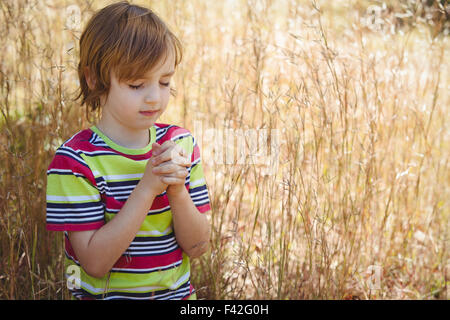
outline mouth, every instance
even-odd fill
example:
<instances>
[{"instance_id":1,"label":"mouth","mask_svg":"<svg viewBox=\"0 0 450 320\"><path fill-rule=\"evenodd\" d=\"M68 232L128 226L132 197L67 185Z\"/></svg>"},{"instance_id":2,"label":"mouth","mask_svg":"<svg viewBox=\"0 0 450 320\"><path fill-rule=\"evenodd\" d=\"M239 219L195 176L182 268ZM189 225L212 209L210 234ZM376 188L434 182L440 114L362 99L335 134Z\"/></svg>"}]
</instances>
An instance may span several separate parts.
<instances>
[{"instance_id":1,"label":"mouth","mask_svg":"<svg viewBox=\"0 0 450 320\"><path fill-rule=\"evenodd\" d=\"M145 116L152 116L157 114L158 112L158 110L154 111L140 111L139 113Z\"/></svg>"}]
</instances>

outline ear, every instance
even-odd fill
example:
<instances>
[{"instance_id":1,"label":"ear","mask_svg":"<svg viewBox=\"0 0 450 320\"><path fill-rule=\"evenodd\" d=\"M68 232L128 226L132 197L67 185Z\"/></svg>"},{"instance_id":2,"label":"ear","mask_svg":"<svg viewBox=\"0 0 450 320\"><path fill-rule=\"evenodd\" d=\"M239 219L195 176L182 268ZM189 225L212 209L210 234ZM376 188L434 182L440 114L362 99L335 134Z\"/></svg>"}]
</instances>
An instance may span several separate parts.
<instances>
[{"instance_id":1,"label":"ear","mask_svg":"<svg viewBox=\"0 0 450 320\"><path fill-rule=\"evenodd\" d=\"M85 66L83 72L84 70L84 73L88 87L92 90L94 89L95 85L95 78L93 74L90 71L89 67Z\"/></svg>"}]
</instances>

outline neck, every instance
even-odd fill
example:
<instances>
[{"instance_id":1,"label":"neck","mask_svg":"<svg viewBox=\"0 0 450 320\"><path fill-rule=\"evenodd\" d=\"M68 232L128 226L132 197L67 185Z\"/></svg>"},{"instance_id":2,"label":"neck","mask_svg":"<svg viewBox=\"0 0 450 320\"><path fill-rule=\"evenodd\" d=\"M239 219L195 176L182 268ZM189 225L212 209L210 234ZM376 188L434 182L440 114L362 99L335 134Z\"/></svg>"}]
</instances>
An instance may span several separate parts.
<instances>
[{"instance_id":1,"label":"neck","mask_svg":"<svg viewBox=\"0 0 450 320\"><path fill-rule=\"evenodd\" d=\"M114 124L116 125L111 125L103 116L96 126L98 129L110 139L116 143L126 148L133 149L138 149L146 147L150 142L150 136L148 128L144 129L133 129L125 126Z\"/></svg>"}]
</instances>

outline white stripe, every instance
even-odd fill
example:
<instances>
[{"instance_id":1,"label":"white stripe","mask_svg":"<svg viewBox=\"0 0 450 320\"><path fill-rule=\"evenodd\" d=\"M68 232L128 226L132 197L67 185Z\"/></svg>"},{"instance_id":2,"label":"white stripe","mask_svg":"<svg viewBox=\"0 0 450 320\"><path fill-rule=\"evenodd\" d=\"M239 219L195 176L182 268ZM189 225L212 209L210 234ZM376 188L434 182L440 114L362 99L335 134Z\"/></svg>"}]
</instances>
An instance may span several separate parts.
<instances>
[{"instance_id":1,"label":"white stripe","mask_svg":"<svg viewBox=\"0 0 450 320\"><path fill-rule=\"evenodd\" d=\"M168 228L161 232L157 230L147 231L139 231L138 230L137 235L146 236L162 236L170 234L173 230L171 226L168 227Z\"/></svg>"},{"instance_id":2,"label":"white stripe","mask_svg":"<svg viewBox=\"0 0 450 320\"><path fill-rule=\"evenodd\" d=\"M180 134L176 136L171 137L172 142L173 141L179 138L180 137L185 137L190 135L190 133L183 133L181 134Z\"/></svg>"},{"instance_id":3,"label":"white stripe","mask_svg":"<svg viewBox=\"0 0 450 320\"><path fill-rule=\"evenodd\" d=\"M54 173L52 172L60 173L64 173L69 172L67 173L72 173L72 170L68 169L51 169L46 172L48 173Z\"/></svg>"},{"instance_id":4,"label":"white stripe","mask_svg":"<svg viewBox=\"0 0 450 320\"><path fill-rule=\"evenodd\" d=\"M193 200L194 204L197 206L209 203L209 199L204 200L206 201L199 201L201 200L197 201Z\"/></svg>"},{"instance_id":5,"label":"white stripe","mask_svg":"<svg viewBox=\"0 0 450 320\"><path fill-rule=\"evenodd\" d=\"M142 178L144 174L143 173L139 173L137 174L119 175L113 175L103 176L107 181L116 180L124 180L134 178Z\"/></svg>"},{"instance_id":6,"label":"white stripe","mask_svg":"<svg viewBox=\"0 0 450 320\"><path fill-rule=\"evenodd\" d=\"M205 180L206 179L203 178L193 181L190 182L190 187L194 187L199 185L203 185L205 182Z\"/></svg>"},{"instance_id":7,"label":"white stripe","mask_svg":"<svg viewBox=\"0 0 450 320\"><path fill-rule=\"evenodd\" d=\"M131 291L151 291L161 289L166 289L165 287L157 286L146 286L146 287L126 288L108 288L108 291L119 291L126 292L126 290ZM103 293L104 292L104 288L96 288L89 284L82 281L80 281L80 284L82 288L88 289L87 291L91 292L95 294ZM68 276L70 275L66 274L66 278L70 277Z\"/></svg>"},{"instance_id":8,"label":"white stripe","mask_svg":"<svg viewBox=\"0 0 450 320\"><path fill-rule=\"evenodd\" d=\"M155 267L154 268L142 269L121 268L112 268L112 271L129 271L131 272L136 271L145 272L149 272L157 270L164 268L169 268L175 266L176 266L182 263L182 260L181 260L174 263L168 265Z\"/></svg>"},{"instance_id":9,"label":"white stripe","mask_svg":"<svg viewBox=\"0 0 450 320\"><path fill-rule=\"evenodd\" d=\"M159 295L155 296L155 299L162 299L162 297L166 298L164 300L174 299L176 298L180 298L190 292L190 286L188 286L188 287L180 289L179 291L177 290L173 292L169 292Z\"/></svg>"},{"instance_id":10,"label":"white stripe","mask_svg":"<svg viewBox=\"0 0 450 320\"><path fill-rule=\"evenodd\" d=\"M149 286L130 288L108 288L108 291L112 292L113 291L118 291L130 293L137 292L146 292L161 289L166 289L175 290L182 284L188 280L190 275L189 271L184 275L175 283L167 288L158 286ZM103 293L104 289L97 289L86 283L81 281L81 285L93 292L98 293ZM172 292L158 296L162 296L169 294L175 294ZM188 290L190 286L180 290ZM119 296L112 296L114 297L109 297L109 299L113 298ZM125 298L131 298L130 296ZM180 293L175 292L176 294ZM156 294L155 297L158 297Z\"/></svg>"},{"instance_id":11,"label":"white stripe","mask_svg":"<svg viewBox=\"0 0 450 320\"><path fill-rule=\"evenodd\" d=\"M85 208L69 208L71 207L63 208L47 208L47 213L56 213L60 216L62 215L57 212L66 212L69 210L71 211L69 212L81 212L89 210L99 209L101 208L101 212L104 212L103 211L103 206L96 203L93 203L97 205L96 206ZM100 211L96 210L96 211L87 212L84 214L91 214L96 212L100 212ZM79 214L77 213L77 215L84 215L80 213Z\"/></svg>"},{"instance_id":12,"label":"white stripe","mask_svg":"<svg viewBox=\"0 0 450 320\"><path fill-rule=\"evenodd\" d=\"M174 249L178 247L178 244L176 243L170 247L160 246L157 247L162 247L165 249L163 250L157 250L145 251L127 250L126 253L131 254L135 256L141 255L158 254L163 254Z\"/></svg>"},{"instance_id":13,"label":"white stripe","mask_svg":"<svg viewBox=\"0 0 450 320\"><path fill-rule=\"evenodd\" d=\"M141 253L147 251L141 251L144 249L148 249L148 250L164 248L167 249L172 247L177 243L175 239L171 239L173 240L169 243L167 243L159 245L141 246L132 246L131 244L127 250L129 252Z\"/></svg>"},{"instance_id":14,"label":"white stripe","mask_svg":"<svg viewBox=\"0 0 450 320\"><path fill-rule=\"evenodd\" d=\"M127 190L119 192L118 191L114 191L104 190L107 195L110 196L117 198L121 196L127 196L127 199L133 190Z\"/></svg>"},{"instance_id":15,"label":"white stripe","mask_svg":"<svg viewBox=\"0 0 450 320\"><path fill-rule=\"evenodd\" d=\"M91 218L85 218L69 219L55 219L47 218L47 222L61 222L61 220L63 220L65 224L66 223L75 223L75 224L79 222L95 221L100 220L99 217L101 216L95 216Z\"/></svg>"},{"instance_id":16,"label":"white stripe","mask_svg":"<svg viewBox=\"0 0 450 320\"><path fill-rule=\"evenodd\" d=\"M73 202L77 201L96 200L100 200L100 195L96 195L76 196L61 196L47 195L47 198L46 196L47 201L62 201Z\"/></svg>"},{"instance_id":17,"label":"white stripe","mask_svg":"<svg viewBox=\"0 0 450 320\"><path fill-rule=\"evenodd\" d=\"M136 185L132 185L130 186L121 186L113 187L109 187L110 190L118 190L122 189L126 190L131 191L135 189Z\"/></svg>"},{"instance_id":18,"label":"white stripe","mask_svg":"<svg viewBox=\"0 0 450 320\"><path fill-rule=\"evenodd\" d=\"M122 299L137 300L144 300L153 299L151 300L161 299L162 301L161 297L169 296L165 300L171 299L180 298L184 296L191 291L190 290L189 286L188 288L184 288L183 291L177 292L178 291L172 292L168 292L164 294L156 295L151 296L153 297L135 297L123 296L115 295L110 297L106 297L104 300Z\"/></svg>"},{"instance_id":19,"label":"white stripe","mask_svg":"<svg viewBox=\"0 0 450 320\"><path fill-rule=\"evenodd\" d=\"M150 209L149 213L154 213L167 210L170 209L170 205L167 206L163 208L151 210Z\"/></svg>"},{"instance_id":20,"label":"white stripe","mask_svg":"<svg viewBox=\"0 0 450 320\"><path fill-rule=\"evenodd\" d=\"M162 240L152 241L135 241L131 242L130 246L136 246L140 244L158 244L167 243L171 242L175 240L175 237L173 237L166 239Z\"/></svg>"},{"instance_id":21,"label":"white stripe","mask_svg":"<svg viewBox=\"0 0 450 320\"><path fill-rule=\"evenodd\" d=\"M66 150L60 149L55 153L57 154L61 154L65 155L72 156L78 160L76 161L78 161L86 165L87 165L83 158L82 158L77 154L75 152L75 154L68 151Z\"/></svg>"},{"instance_id":22,"label":"white stripe","mask_svg":"<svg viewBox=\"0 0 450 320\"><path fill-rule=\"evenodd\" d=\"M101 151L94 151L90 152L84 151L83 153L86 155L91 156L95 156L96 154L109 155L116 155L116 153L111 151L103 150Z\"/></svg>"},{"instance_id":23,"label":"white stripe","mask_svg":"<svg viewBox=\"0 0 450 320\"><path fill-rule=\"evenodd\" d=\"M207 189L203 189L205 190L202 190L190 193L191 197L198 197L203 194L207 195L208 193Z\"/></svg>"},{"instance_id":24,"label":"white stripe","mask_svg":"<svg viewBox=\"0 0 450 320\"><path fill-rule=\"evenodd\" d=\"M169 286L169 289L173 290L177 289L180 285L188 280L190 276L190 271L189 271L184 275L176 282L171 286Z\"/></svg>"},{"instance_id":25,"label":"white stripe","mask_svg":"<svg viewBox=\"0 0 450 320\"><path fill-rule=\"evenodd\" d=\"M77 213L73 213L72 211L64 214L62 213L53 213L52 211L48 210L47 211L47 216L50 217L60 217L62 218L68 216L74 216L81 217L91 215L96 215L94 214L101 215L99 214L103 215L103 208L102 210L92 211L93 212ZM67 208L66 211L64 212L67 212ZM62 210L64 210L63 208Z\"/></svg>"}]
</instances>

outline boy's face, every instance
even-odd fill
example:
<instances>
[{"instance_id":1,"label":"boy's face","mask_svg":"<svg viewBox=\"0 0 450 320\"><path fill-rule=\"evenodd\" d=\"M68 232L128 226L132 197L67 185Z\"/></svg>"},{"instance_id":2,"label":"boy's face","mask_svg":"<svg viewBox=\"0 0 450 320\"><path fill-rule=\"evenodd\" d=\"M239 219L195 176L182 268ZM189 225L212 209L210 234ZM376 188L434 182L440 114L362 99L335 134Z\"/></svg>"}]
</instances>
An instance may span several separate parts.
<instances>
[{"instance_id":1,"label":"boy's face","mask_svg":"<svg viewBox=\"0 0 450 320\"><path fill-rule=\"evenodd\" d=\"M140 130L147 129L152 126L165 110L169 101L170 95L170 80L174 71L175 59L173 53L171 52L163 65L161 60L154 68L145 74L145 78L131 81L119 82L113 72L111 75L111 84L109 93L103 106L103 118L108 119L108 125L112 127L116 130Z\"/></svg>"}]
</instances>

